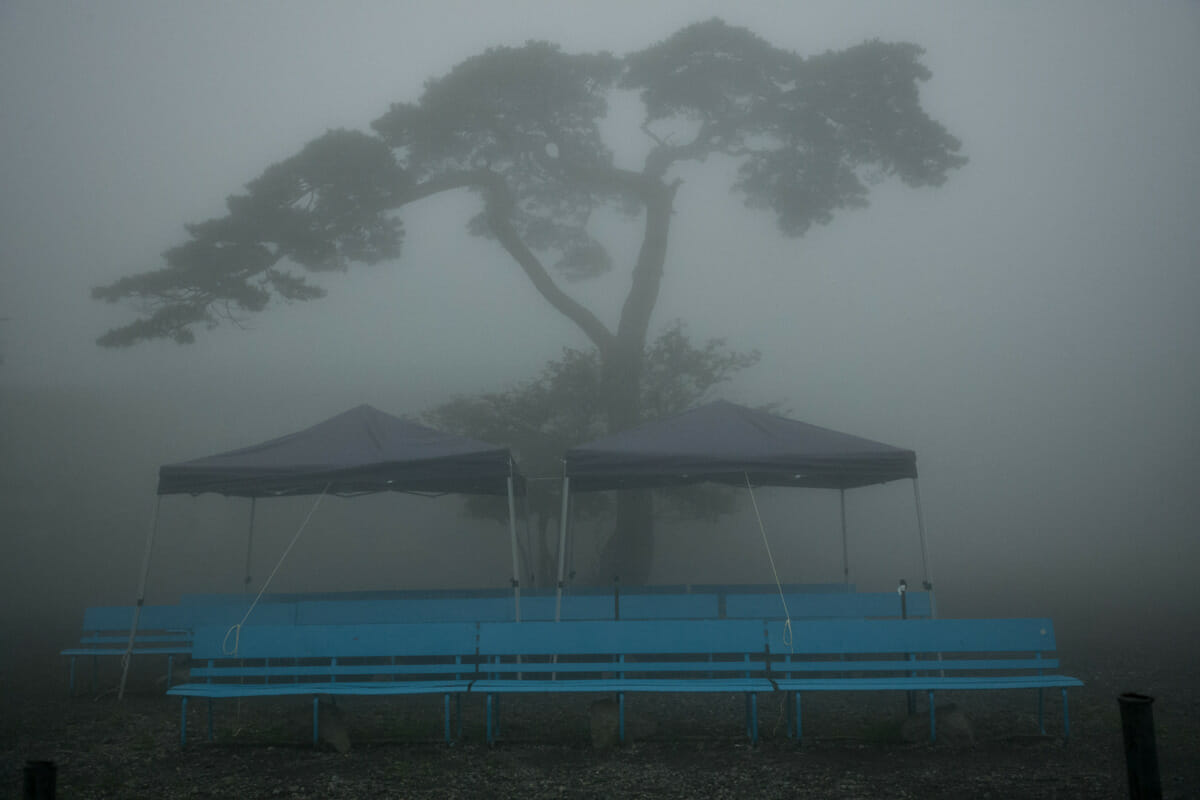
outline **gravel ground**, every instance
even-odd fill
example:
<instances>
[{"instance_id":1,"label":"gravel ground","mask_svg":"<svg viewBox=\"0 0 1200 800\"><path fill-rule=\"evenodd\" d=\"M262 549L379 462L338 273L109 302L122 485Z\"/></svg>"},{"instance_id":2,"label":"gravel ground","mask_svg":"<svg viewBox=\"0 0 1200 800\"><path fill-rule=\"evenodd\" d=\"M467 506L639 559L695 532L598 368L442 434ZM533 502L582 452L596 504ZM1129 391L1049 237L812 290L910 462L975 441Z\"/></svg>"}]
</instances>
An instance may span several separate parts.
<instances>
[{"instance_id":1,"label":"gravel ground","mask_svg":"<svg viewBox=\"0 0 1200 800\"><path fill-rule=\"evenodd\" d=\"M179 700L163 696L150 674L135 674L134 692L119 703L110 690L67 697L63 659L52 658L5 678L0 707L1 797L21 797L23 766L31 758L56 762L58 798L694 798L789 797L870 798L1121 798L1128 796L1117 695L1130 689L1155 696L1156 737L1165 798L1200 798L1200 675L1193 661L1174 651L1154 661L1143 650L1098 652L1073 659L1062 668L1088 684L1070 693L1072 736L1068 745L1061 741L1061 709L1056 696L1048 693L1046 737L1037 734L1035 695L1031 692L945 694L938 703L955 703L968 719L975 739L970 743L905 743L899 736L905 701L901 694L810 696L805 705L805 741L801 747L788 740L778 699L761 698L762 742L750 747L743 734L740 696L641 696L630 699L632 740L620 749L594 749L589 728L590 697L515 697L505 700L502 741L490 748L483 743L483 708L478 697L464 701L464 739L449 747L442 742L439 698L343 698L337 712L352 745L347 753L309 746L310 704L298 698L219 703L215 717L215 742L205 741L203 703L196 703L187 749L179 748ZM102 670L101 688L115 678Z\"/></svg>"}]
</instances>

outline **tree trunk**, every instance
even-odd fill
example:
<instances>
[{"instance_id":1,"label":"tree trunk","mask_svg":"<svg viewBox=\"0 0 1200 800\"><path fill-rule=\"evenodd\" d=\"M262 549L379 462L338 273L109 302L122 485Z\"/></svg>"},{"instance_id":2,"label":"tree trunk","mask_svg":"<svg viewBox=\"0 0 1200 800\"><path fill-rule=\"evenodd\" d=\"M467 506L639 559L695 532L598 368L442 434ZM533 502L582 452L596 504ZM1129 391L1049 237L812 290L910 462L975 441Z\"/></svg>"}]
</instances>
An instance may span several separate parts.
<instances>
[{"instance_id":1,"label":"tree trunk","mask_svg":"<svg viewBox=\"0 0 1200 800\"><path fill-rule=\"evenodd\" d=\"M616 520L613 532L601 550L593 582L599 584L618 578L623 585L644 585L649 581L654 549L653 500L650 490L624 490L616 493ZM644 343L639 341L636 346L616 347L602 355L603 361L602 389L609 430L615 432L629 428L640 422L640 388Z\"/></svg>"},{"instance_id":2,"label":"tree trunk","mask_svg":"<svg viewBox=\"0 0 1200 800\"><path fill-rule=\"evenodd\" d=\"M646 207L646 227L630 290L624 304L616 336L601 348L603 399L610 433L624 430L641 422L641 380L649 322L658 298L664 266L674 196L679 184L669 185L647 175L637 178ZM616 576L625 585L644 585L650 580L654 549L653 499L650 490L626 490L616 493L617 510L615 530L601 551L599 580L610 580Z\"/></svg>"}]
</instances>

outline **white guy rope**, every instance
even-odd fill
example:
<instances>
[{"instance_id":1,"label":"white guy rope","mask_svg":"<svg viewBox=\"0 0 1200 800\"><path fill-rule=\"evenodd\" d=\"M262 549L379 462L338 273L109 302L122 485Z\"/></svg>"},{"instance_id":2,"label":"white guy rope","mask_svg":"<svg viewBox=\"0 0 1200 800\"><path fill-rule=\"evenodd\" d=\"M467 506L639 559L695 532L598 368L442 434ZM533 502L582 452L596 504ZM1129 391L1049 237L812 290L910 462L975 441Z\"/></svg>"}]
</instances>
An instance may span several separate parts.
<instances>
[{"instance_id":1,"label":"white guy rope","mask_svg":"<svg viewBox=\"0 0 1200 800\"><path fill-rule=\"evenodd\" d=\"M234 625L227 631L222 644L222 650L224 654L233 657L237 657L241 629L263 595L290 552L307 526L313 515L332 484L327 483L293 537L288 546L264 583L240 622ZM227 647L231 635L235 636L232 651Z\"/></svg>"},{"instance_id":2,"label":"white guy rope","mask_svg":"<svg viewBox=\"0 0 1200 800\"><path fill-rule=\"evenodd\" d=\"M790 614L782 588L781 584L762 520L748 473L744 472L746 483L760 530L781 601L785 612L784 642L791 651L793 639Z\"/></svg>"}]
</instances>

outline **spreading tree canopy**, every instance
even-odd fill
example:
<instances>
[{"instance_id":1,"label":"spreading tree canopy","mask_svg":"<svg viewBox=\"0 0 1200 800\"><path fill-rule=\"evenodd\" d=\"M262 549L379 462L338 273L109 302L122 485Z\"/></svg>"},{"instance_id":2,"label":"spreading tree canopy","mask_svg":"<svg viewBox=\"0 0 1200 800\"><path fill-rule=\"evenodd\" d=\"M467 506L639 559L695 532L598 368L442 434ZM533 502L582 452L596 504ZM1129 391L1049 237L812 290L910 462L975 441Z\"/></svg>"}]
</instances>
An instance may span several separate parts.
<instances>
[{"instance_id":1,"label":"spreading tree canopy","mask_svg":"<svg viewBox=\"0 0 1200 800\"><path fill-rule=\"evenodd\" d=\"M272 165L227 202L227 215L187 226L188 239L164 253L165 265L92 290L95 299L132 302L141 315L99 337L101 346L125 346L157 337L190 343L197 329L264 309L273 298L308 301L325 293L304 274L393 260L402 255L404 207L445 192L467 190L479 195L479 212L465 222L469 233L495 240L550 305L576 325L595 348L601 369L597 395L610 431L639 422L647 336L659 294L681 168L717 155L737 160L731 189L750 208L772 213L782 234L797 237L841 210L863 207L873 182L893 176L912 187L940 185L964 161L959 142L921 108L919 85L930 77L918 45L875 40L808 58L774 46L751 32L714 19L687 26L665 40L627 56L566 53L548 41L488 49L427 83L419 100L395 104L371 125L372 133L336 129L316 138L291 157ZM601 206L610 206L642 223L641 249L628 269L629 289L614 328L564 289L570 280L594 277L618 268L588 222ZM617 90L635 91L643 104L639 129L627 133L646 140L645 158L638 169L618 167L602 132L611 99ZM614 543L618 550L644 553L651 511L648 501L632 498L618 506ZM650 560L638 555L621 579L644 580Z\"/></svg>"}]
</instances>

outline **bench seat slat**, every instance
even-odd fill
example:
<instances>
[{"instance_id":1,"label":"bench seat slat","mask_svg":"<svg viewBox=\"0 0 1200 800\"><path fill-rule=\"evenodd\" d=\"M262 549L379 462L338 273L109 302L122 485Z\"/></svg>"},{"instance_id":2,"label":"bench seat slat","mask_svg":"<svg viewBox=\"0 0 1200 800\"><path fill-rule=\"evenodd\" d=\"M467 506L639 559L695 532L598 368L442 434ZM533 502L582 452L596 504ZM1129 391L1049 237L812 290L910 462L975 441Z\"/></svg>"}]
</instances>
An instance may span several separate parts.
<instances>
[{"instance_id":1,"label":"bench seat slat","mask_svg":"<svg viewBox=\"0 0 1200 800\"><path fill-rule=\"evenodd\" d=\"M470 674L474 673L474 665L449 663L423 664L381 664L339 665L219 666L192 666L191 673L192 678L243 678L252 677L287 678L326 675L385 675Z\"/></svg>"},{"instance_id":2,"label":"bench seat slat","mask_svg":"<svg viewBox=\"0 0 1200 800\"><path fill-rule=\"evenodd\" d=\"M456 681L425 681L379 682L348 682L286 683L252 684L192 683L181 684L171 687L167 694L177 696L208 698L222 698L264 696L318 695L401 695L466 693L471 681L464 680Z\"/></svg>"},{"instance_id":3,"label":"bench seat slat","mask_svg":"<svg viewBox=\"0 0 1200 800\"><path fill-rule=\"evenodd\" d=\"M794 672L914 671L919 672L968 670L972 671L1029 670L1050 670L1059 668L1058 659L949 659L923 658L916 660L874 660L772 661L771 669L774 674Z\"/></svg>"},{"instance_id":4,"label":"bench seat slat","mask_svg":"<svg viewBox=\"0 0 1200 800\"><path fill-rule=\"evenodd\" d=\"M652 662L627 661L567 662L526 661L480 664L479 671L486 674L509 673L647 673L651 672L698 673L727 673L740 672L765 673L765 663L762 659L747 661L720 661Z\"/></svg>"},{"instance_id":5,"label":"bench seat slat","mask_svg":"<svg viewBox=\"0 0 1200 800\"><path fill-rule=\"evenodd\" d=\"M926 690L1047 688L1083 686L1081 681L1072 677L1060 675L1024 675L1020 676L973 676L969 677L947 676L872 678L855 678L851 677L796 679L775 679L774 684L782 691Z\"/></svg>"},{"instance_id":6,"label":"bench seat slat","mask_svg":"<svg viewBox=\"0 0 1200 800\"><path fill-rule=\"evenodd\" d=\"M473 682L470 693L484 693L591 692L595 693L618 692L640 692L767 693L774 690L772 683L764 678L623 679L615 678L578 680L571 679L559 680L532 679L528 680L504 679L483 679Z\"/></svg>"},{"instance_id":7,"label":"bench seat slat","mask_svg":"<svg viewBox=\"0 0 1200 800\"><path fill-rule=\"evenodd\" d=\"M61 651L59 655L66 656L123 656L127 650L124 646L119 648L72 648ZM190 645L183 645L172 647L145 647L136 645L131 652L136 655L149 655L153 654L166 655L175 655L188 654L192 651Z\"/></svg>"}]
</instances>

